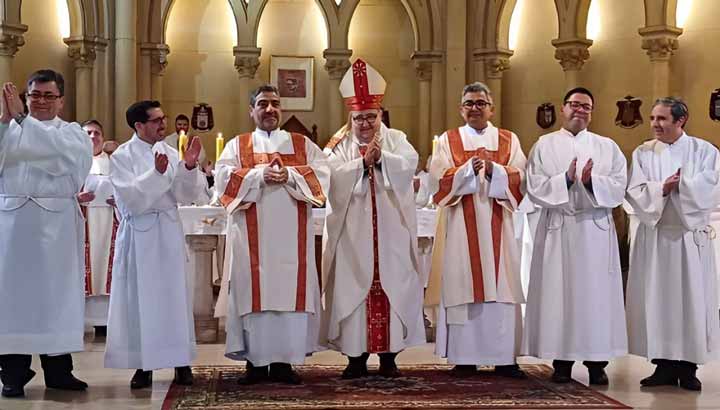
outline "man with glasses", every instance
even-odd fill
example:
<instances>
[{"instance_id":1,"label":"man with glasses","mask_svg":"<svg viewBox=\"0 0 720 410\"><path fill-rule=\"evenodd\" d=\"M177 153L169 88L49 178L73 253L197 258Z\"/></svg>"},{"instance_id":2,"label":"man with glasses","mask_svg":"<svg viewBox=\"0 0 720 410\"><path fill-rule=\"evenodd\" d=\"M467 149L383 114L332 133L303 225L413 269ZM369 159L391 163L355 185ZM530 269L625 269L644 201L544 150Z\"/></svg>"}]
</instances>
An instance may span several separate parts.
<instances>
[{"instance_id":1,"label":"man with glasses","mask_svg":"<svg viewBox=\"0 0 720 410\"><path fill-rule=\"evenodd\" d=\"M47 388L84 391L88 385L72 375L73 364L70 352L83 351L84 292L83 221L76 197L90 169L92 158L92 145L87 135L77 123L67 123L58 117L64 103L64 80L61 74L50 70L41 70L32 74L27 83L28 91L29 115L25 116L22 102L15 86L7 82L3 87L0 114L0 247L2 254L0 261L0 376L3 385L2 397L24 396L24 387L36 373L30 369L32 354L39 354Z\"/></svg>"},{"instance_id":2,"label":"man with glasses","mask_svg":"<svg viewBox=\"0 0 720 410\"><path fill-rule=\"evenodd\" d=\"M349 364L341 375L344 380L368 376L367 362L370 353L378 353L380 360L379 375L386 377L400 377L395 361L396 355L405 348L425 343L425 337L422 311L423 287L419 272L413 182L418 156L402 131L388 128L382 123L382 102L386 84L381 75L370 65L358 58L340 82L340 90L350 114L348 123L333 136L325 149L330 158L332 177L326 223L326 241L323 259L324 288L326 300L327 339L330 346L348 356Z\"/></svg>"},{"instance_id":3,"label":"man with glasses","mask_svg":"<svg viewBox=\"0 0 720 410\"><path fill-rule=\"evenodd\" d=\"M131 139L120 146L110 159L110 179L114 188L116 204L121 217L113 268L105 361L105 366L111 368L137 369L129 384L132 389L151 387L153 369L175 367L175 384L191 385L193 381L190 365L196 354L190 282L185 270L185 239L176 204L197 196L204 186L204 177L197 164L200 152L200 140L194 136L181 161L177 150L163 142L167 120L158 101L140 101L130 106L126 113L127 123L135 132Z\"/></svg>"},{"instance_id":4,"label":"man with glasses","mask_svg":"<svg viewBox=\"0 0 720 410\"><path fill-rule=\"evenodd\" d=\"M255 132L239 135L227 144L217 165L216 186L229 216L228 228L229 290L226 324L227 337L226 356L233 360L246 360L246 374L238 383L251 384L269 380L297 385L303 381L292 368L292 364L303 364L306 356L321 349L319 335L321 308L320 292L315 259L312 207L324 205L329 182L329 173L326 157L308 137L279 129L282 111L278 89L272 85L262 85L251 94L248 111L256 126Z\"/></svg>"},{"instance_id":5,"label":"man with glasses","mask_svg":"<svg viewBox=\"0 0 720 410\"><path fill-rule=\"evenodd\" d=\"M520 277L520 253L514 236L513 213L521 202L526 159L516 135L508 130L497 128L489 121L493 114L492 94L485 84L477 82L464 87L461 98L460 113L466 124L462 127L448 130L440 137L432 159L430 172L433 184L434 202L443 208L444 225L446 230L444 247L433 250L442 254L442 290L437 330L436 353L455 365L452 371L455 376L466 377L477 373L477 365L494 365L496 375L514 378L527 378L516 363L522 332L521 305L524 301Z\"/></svg>"},{"instance_id":6,"label":"man with glasses","mask_svg":"<svg viewBox=\"0 0 720 410\"><path fill-rule=\"evenodd\" d=\"M610 139L588 131L595 100L586 88L574 88L565 95L562 111L565 123L560 130L541 136L531 151L527 172L527 191L532 202L542 207L536 231L531 266L523 345L523 353L545 359L554 359L552 381L567 384L571 379L573 362L580 359L589 370L589 384L608 385L608 379L604 369L610 359L627 354L627 337L619 252L612 210L623 202L626 184L626 159L616 143Z\"/></svg>"},{"instance_id":7,"label":"man with glasses","mask_svg":"<svg viewBox=\"0 0 720 410\"><path fill-rule=\"evenodd\" d=\"M659 98L653 105L650 118L654 138L644 143L634 151L626 198L640 221L633 242L627 292L628 328L630 353L646 357L657 366L653 374L640 382L642 386L679 385L686 390L699 391L703 386L696 375L697 364L703 364L718 357L720 330L718 321L717 284L713 240L716 234L710 226L711 213L715 211L720 201L720 156L717 149L707 141L687 135L684 130L689 117L688 106L678 97Z\"/></svg>"}]
</instances>

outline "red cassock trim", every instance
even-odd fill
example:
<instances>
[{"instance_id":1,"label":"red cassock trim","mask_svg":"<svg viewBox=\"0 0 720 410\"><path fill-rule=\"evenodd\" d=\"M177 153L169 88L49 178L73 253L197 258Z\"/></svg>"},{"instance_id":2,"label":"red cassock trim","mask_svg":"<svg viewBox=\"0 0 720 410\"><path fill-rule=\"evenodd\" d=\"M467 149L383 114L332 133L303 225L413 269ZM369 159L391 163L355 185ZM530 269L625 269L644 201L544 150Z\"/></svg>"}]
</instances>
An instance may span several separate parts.
<instances>
[{"instance_id":1,"label":"red cassock trim","mask_svg":"<svg viewBox=\"0 0 720 410\"><path fill-rule=\"evenodd\" d=\"M88 211L86 206L80 206L81 212L85 220L85 238L84 242L85 260L85 295L88 296L92 294L92 276L91 257L91 253L89 237Z\"/></svg>"},{"instance_id":2,"label":"red cassock trim","mask_svg":"<svg viewBox=\"0 0 720 410\"><path fill-rule=\"evenodd\" d=\"M243 179L251 169L258 165L268 164L277 159L282 166L299 167L314 196L324 198L319 182L313 171L307 164L307 156L305 146L305 137L300 134L291 134L294 151L292 154L270 153L255 153L252 140L252 133L238 135L238 158L242 167L234 172L220 201L227 207L237 196ZM260 277L259 252L259 232L257 207L254 202L245 212L251 273L252 312L262 312ZM295 311L306 311L307 275L307 246L308 204L303 201L296 201L298 228L298 260Z\"/></svg>"},{"instance_id":3,"label":"red cassock trim","mask_svg":"<svg viewBox=\"0 0 720 410\"><path fill-rule=\"evenodd\" d=\"M474 302L479 303L484 301L484 288L482 272L482 268L474 200L473 195L465 195L462 199L463 211L467 237L473 283ZM491 232L493 243L493 255L495 270L496 284L499 274L502 239L502 229L504 213L503 208L498 201L493 200L491 224ZM460 133L458 128L447 131L448 140L452 156L456 167L463 165L466 161L478 154L480 150L465 151ZM498 138L498 151L485 151L491 160L508 168L514 169L506 166L510 160L512 136L509 130L499 129ZM512 173L508 172L511 193L517 198L519 194L519 170Z\"/></svg>"}]
</instances>

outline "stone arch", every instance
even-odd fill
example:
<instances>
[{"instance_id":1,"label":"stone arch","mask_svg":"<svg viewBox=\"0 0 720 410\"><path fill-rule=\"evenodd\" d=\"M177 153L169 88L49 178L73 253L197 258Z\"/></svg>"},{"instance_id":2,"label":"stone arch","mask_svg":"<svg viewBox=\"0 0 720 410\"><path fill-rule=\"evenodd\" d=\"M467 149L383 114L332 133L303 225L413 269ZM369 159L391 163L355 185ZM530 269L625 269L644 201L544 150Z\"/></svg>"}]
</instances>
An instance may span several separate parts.
<instances>
[{"instance_id":1,"label":"stone arch","mask_svg":"<svg viewBox=\"0 0 720 410\"><path fill-rule=\"evenodd\" d=\"M339 6L332 0L315 0L323 15L325 20L328 37L328 49L348 49L348 42L350 22L360 0L343 0Z\"/></svg>"},{"instance_id":2,"label":"stone arch","mask_svg":"<svg viewBox=\"0 0 720 410\"><path fill-rule=\"evenodd\" d=\"M3 24L21 24L21 0L0 0L0 15Z\"/></svg>"},{"instance_id":3,"label":"stone arch","mask_svg":"<svg viewBox=\"0 0 720 410\"><path fill-rule=\"evenodd\" d=\"M472 17L473 26L471 48L475 50L508 50L509 44L509 38L510 22L514 8L517 0L486 0L470 4L469 13Z\"/></svg>"},{"instance_id":4,"label":"stone arch","mask_svg":"<svg viewBox=\"0 0 720 410\"><path fill-rule=\"evenodd\" d=\"M676 20L677 0L644 0L645 16L645 26L647 27L666 26L675 27L677 23Z\"/></svg>"},{"instance_id":5,"label":"stone arch","mask_svg":"<svg viewBox=\"0 0 720 410\"><path fill-rule=\"evenodd\" d=\"M407 12L414 30L415 46L416 50L429 50L437 47L436 41L439 24L435 24L439 12L438 5L429 0L400 0ZM355 10L361 0L345 0L338 6L334 0L315 0L325 20L328 37L328 48L347 48L349 25ZM268 0L255 0L247 3L243 0L228 0L234 15L237 29L238 47L257 47L257 40L260 18ZM140 30L144 35L147 31L145 39L149 42L165 43L165 33L170 12L176 0L148 0L147 23L141 26L147 30ZM162 27L158 32L154 32L153 27ZM150 22L160 22L160 24L150 24ZM516 0L504 0L513 2ZM164 3L161 8L161 1Z\"/></svg>"},{"instance_id":6,"label":"stone arch","mask_svg":"<svg viewBox=\"0 0 720 410\"><path fill-rule=\"evenodd\" d=\"M555 0L555 3L558 15L558 40L583 39L587 39L586 29L591 0Z\"/></svg>"},{"instance_id":7,"label":"stone arch","mask_svg":"<svg viewBox=\"0 0 720 410\"><path fill-rule=\"evenodd\" d=\"M98 2L94 0L67 0L68 9L70 20L70 38L77 38L95 39L98 35L99 18L98 11Z\"/></svg>"},{"instance_id":8,"label":"stone arch","mask_svg":"<svg viewBox=\"0 0 720 410\"><path fill-rule=\"evenodd\" d=\"M415 43L415 50L431 50L433 47L433 21L430 1L426 0L401 0L406 10L411 22L414 31Z\"/></svg>"}]
</instances>

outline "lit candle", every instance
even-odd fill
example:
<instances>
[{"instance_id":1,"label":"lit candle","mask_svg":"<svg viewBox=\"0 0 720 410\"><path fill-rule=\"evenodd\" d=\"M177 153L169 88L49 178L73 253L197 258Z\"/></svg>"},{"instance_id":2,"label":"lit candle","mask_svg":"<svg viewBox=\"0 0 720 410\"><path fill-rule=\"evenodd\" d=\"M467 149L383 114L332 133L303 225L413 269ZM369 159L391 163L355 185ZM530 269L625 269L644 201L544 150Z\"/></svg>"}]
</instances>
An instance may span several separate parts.
<instances>
[{"instance_id":1,"label":"lit candle","mask_svg":"<svg viewBox=\"0 0 720 410\"><path fill-rule=\"evenodd\" d=\"M178 147L180 161L181 160L185 159L184 158L188 143L188 137L185 132L186 131L180 131L178 142Z\"/></svg>"},{"instance_id":2,"label":"lit candle","mask_svg":"<svg viewBox=\"0 0 720 410\"><path fill-rule=\"evenodd\" d=\"M216 143L216 164L220 159L221 155L224 148L224 139L221 132L217 134Z\"/></svg>"},{"instance_id":3,"label":"lit candle","mask_svg":"<svg viewBox=\"0 0 720 410\"><path fill-rule=\"evenodd\" d=\"M436 152L437 142L438 144L438 137L436 136L433 137L432 146L432 155L434 156Z\"/></svg>"}]
</instances>

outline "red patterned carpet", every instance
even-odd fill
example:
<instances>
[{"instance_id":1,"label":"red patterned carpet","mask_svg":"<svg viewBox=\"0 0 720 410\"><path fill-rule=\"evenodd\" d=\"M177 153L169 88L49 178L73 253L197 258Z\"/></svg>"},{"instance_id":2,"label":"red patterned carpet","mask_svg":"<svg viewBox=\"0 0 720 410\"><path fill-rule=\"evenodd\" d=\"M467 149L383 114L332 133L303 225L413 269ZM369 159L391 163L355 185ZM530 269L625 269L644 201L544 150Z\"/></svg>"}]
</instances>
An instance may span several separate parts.
<instances>
[{"instance_id":1,"label":"red patterned carpet","mask_svg":"<svg viewBox=\"0 0 720 410\"><path fill-rule=\"evenodd\" d=\"M522 365L530 377L526 380L516 380L498 377L488 372L466 379L459 379L449 375L449 365L413 365L400 367L404 376L396 379L386 379L376 376L353 380L341 380L339 376L344 366L307 365L296 368L304 380L304 385L294 386L271 383L248 386L237 385L237 380L244 374L244 366L207 366L194 368L195 385L189 388L171 385L161 410L185 410L276 409L299 410L332 409L560 409L627 409L631 408L577 382L560 385L549 381L553 369L544 365Z\"/></svg>"}]
</instances>

